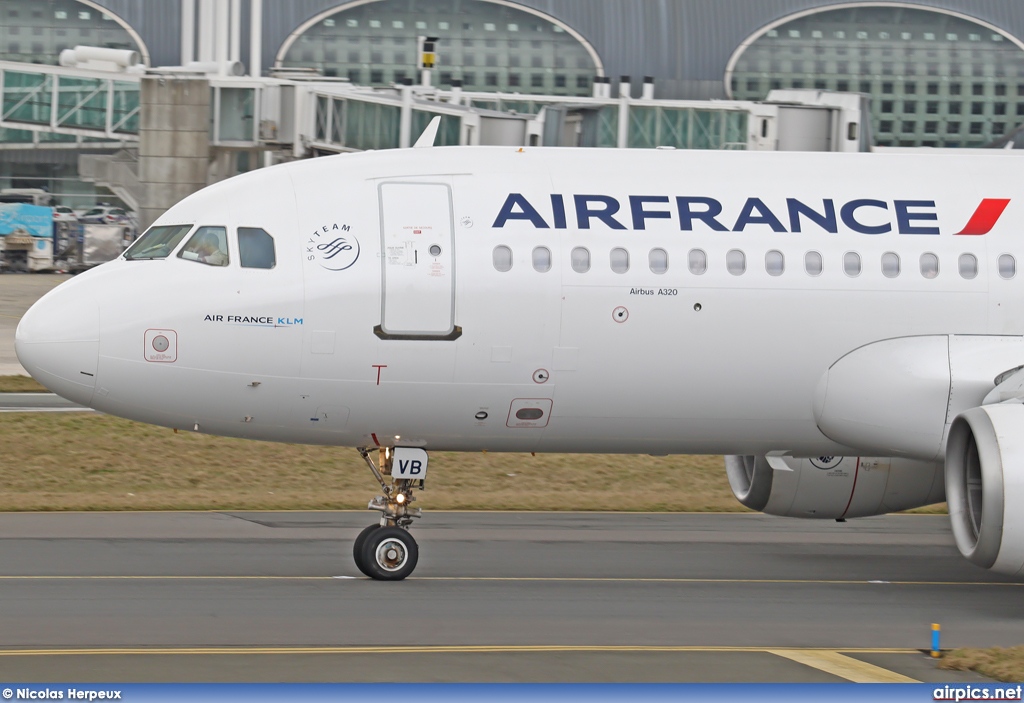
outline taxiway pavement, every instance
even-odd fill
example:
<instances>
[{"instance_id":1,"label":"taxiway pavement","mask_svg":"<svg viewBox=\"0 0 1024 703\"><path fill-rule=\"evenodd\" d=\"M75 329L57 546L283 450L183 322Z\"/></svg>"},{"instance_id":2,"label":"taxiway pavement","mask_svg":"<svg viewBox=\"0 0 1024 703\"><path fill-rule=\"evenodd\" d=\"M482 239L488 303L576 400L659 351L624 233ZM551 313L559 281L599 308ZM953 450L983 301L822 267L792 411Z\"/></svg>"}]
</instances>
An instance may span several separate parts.
<instances>
[{"instance_id":1,"label":"taxiway pavement","mask_svg":"<svg viewBox=\"0 0 1024 703\"><path fill-rule=\"evenodd\" d=\"M90 409L74 403L52 393L0 393L0 412L95 412Z\"/></svg>"},{"instance_id":2,"label":"taxiway pavement","mask_svg":"<svg viewBox=\"0 0 1024 703\"><path fill-rule=\"evenodd\" d=\"M915 649L929 646L931 623L941 623L945 646L1019 645L1024 626L1024 585L974 567L958 556L944 516L891 516L842 522L788 520L760 515L428 512L414 531L421 547L420 566L412 578L400 583L377 583L361 577L351 560L351 540L373 517L369 512L134 513L0 514L0 680L388 681L700 681L979 680L975 675L940 671Z\"/></svg>"}]
</instances>

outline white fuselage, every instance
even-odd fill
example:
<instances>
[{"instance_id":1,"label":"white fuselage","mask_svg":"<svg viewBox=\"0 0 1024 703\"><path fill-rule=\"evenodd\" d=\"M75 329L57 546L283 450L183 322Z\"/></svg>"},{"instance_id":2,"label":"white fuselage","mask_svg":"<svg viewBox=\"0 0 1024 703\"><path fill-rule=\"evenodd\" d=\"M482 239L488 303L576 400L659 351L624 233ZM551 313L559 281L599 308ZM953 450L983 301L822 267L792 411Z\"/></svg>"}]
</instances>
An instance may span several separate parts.
<instances>
[{"instance_id":1,"label":"white fuselage","mask_svg":"<svg viewBox=\"0 0 1024 703\"><path fill-rule=\"evenodd\" d=\"M926 335L1024 335L1024 275L1000 276L999 256L1022 260L1024 216L1011 198L1021 162L1013 156L976 157L563 149L433 148L329 157L256 171L207 188L172 207L156 224L227 227L231 262L222 268L172 255L163 260L110 262L57 288L27 314L18 332L18 353L31 373L61 394L111 414L185 430L279 441L355 446L402 445L455 450L833 455L859 451L826 438L815 419L815 394L829 367L850 352L878 340ZM260 227L275 238L276 267L262 270L239 267L237 227ZM574 270L573 249L589 252L589 270ZM163 333L172 349L154 355L151 340ZM970 221L988 233L959 234ZM858 253L860 274L843 270ZM938 274L930 277L931 253L938 258Z\"/></svg>"}]
</instances>

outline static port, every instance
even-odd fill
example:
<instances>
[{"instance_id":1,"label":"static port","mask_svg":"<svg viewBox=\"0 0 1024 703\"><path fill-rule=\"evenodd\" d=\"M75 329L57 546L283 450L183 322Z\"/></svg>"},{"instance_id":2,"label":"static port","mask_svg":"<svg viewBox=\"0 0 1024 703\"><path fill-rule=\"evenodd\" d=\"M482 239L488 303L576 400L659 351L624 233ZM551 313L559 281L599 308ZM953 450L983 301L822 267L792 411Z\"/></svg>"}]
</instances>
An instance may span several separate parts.
<instances>
[{"instance_id":1,"label":"static port","mask_svg":"<svg viewBox=\"0 0 1024 703\"><path fill-rule=\"evenodd\" d=\"M488 413L485 411L480 411L475 414L475 419L476 419L480 421L486 420L488 417Z\"/></svg>"}]
</instances>

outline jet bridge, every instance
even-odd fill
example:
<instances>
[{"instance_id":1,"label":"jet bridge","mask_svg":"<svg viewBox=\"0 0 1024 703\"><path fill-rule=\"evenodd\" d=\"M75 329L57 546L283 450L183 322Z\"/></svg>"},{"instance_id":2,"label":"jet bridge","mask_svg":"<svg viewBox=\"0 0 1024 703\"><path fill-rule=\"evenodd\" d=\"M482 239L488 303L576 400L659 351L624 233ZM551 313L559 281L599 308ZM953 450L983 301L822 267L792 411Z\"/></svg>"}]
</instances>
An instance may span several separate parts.
<instances>
[{"instance_id":1,"label":"jet bridge","mask_svg":"<svg viewBox=\"0 0 1024 703\"><path fill-rule=\"evenodd\" d=\"M237 64L193 64L183 67L147 68L131 64L131 52L77 46L60 66L0 62L0 149L47 147L117 150L114 155L80 155L79 177L106 187L139 212L142 228L174 203L208 184L271 163L332 153L408 147L435 117L440 117L436 145L474 145L828 151L866 151L870 146L865 96L809 90L772 91L765 102L656 100L652 83L646 81L640 97L632 97L627 76L619 83L619 96L612 97L607 78L597 82L591 98L464 91L458 84L446 89L410 83L383 89L354 86L347 81L289 70L266 78L241 76Z\"/></svg>"},{"instance_id":2,"label":"jet bridge","mask_svg":"<svg viewBox=\"0 0 1024 703\"><path fill-rule=\"evenodd\" d=\"M0 142L9 145L70 142L84 145L93 142L124 144L138 142L140 76L66 67L0 61Z\"/></svg>"},{"instance_id":3,"label":"jet bridge","mask_svg":"<svg viewBox=\"0 0 1024 703\"><path fill-rule=\"evenodd\" d=\"M657 100L648 89L637 99L629 96L626 82L617 98L599 89L590 98L492 93L407 85L386 89L362 88L343 81L288 72L279 77L255 78L203 72L202 67L130 68L115 71L90 68L88 62L65 67L0 61L0 145L9 148L44 143L71 143L83 146L136 146L147 106L141 96L143 80L163 81L201 77L209 82L210 145L219 149L289 150L293 159L320 153L407 147L435 115L442 117L437 144L496 144L646 148L657 147L766 150L785 149L844 151L867 149L860 117L863 113L862 96L818 91L773 91L765 102ZM795 140L796 133L814 137Z\"/></svg>"}]
</instances>

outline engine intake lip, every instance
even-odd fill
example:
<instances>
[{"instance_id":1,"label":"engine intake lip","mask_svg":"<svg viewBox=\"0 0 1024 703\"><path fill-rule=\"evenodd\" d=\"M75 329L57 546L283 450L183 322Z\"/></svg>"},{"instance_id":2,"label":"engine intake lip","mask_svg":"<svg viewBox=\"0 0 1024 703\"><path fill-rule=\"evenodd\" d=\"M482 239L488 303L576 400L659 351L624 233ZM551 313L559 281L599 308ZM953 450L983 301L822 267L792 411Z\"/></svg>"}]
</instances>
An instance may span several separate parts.
<instances>
[{"instance_id":1,"label":"engine intake lip","mask_svg":"<svg viewBox=\"0 0 1024 703\"><path fill-rule=\"evenodd\" d=\"M945 471L947 499L953 535L961 554L975 564L984 568L991 568L999 555L1002 541L1004 506L1004 499L1001 461L996 430L986 410L980 407L966 411L958 416L951 425L947 444Z\"/></svg>"},{"instance_id":2,"label":"engine intake lip","mask_svg":"<svg viewBox=\"0 0 1024 703\"><path fill-rule=\"evenodd\" d=\"M773 477L773 469L769 466L765 457L749 455L726 455L725 460L727 475L733 494L742 505L756 511L762 511L766 507L771 496Z\"/></svg>"}]
</instances>

